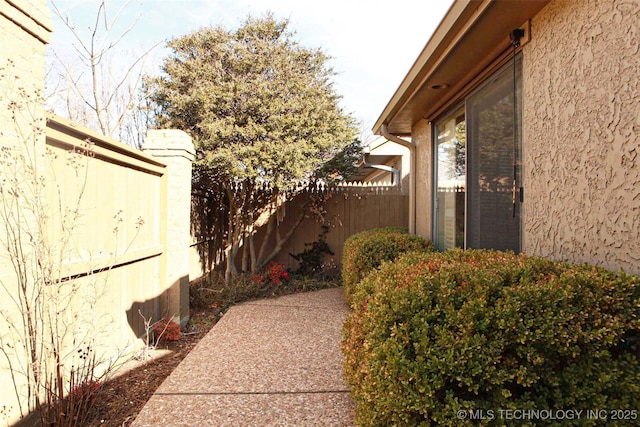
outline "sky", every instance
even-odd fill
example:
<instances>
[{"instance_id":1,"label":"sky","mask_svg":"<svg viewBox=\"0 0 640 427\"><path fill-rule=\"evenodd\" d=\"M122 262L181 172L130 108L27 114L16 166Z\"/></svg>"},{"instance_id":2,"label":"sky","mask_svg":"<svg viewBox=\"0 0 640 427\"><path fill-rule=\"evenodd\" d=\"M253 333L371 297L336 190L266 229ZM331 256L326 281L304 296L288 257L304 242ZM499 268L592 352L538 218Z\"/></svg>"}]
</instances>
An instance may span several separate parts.
<instances>
[{"instance_id":1,"label":"sky","mask_svg":"<svg viewBox=\"0 0 640 427\"><path fill-rule=\"evenodd\" d=\"M299 0L131 0L116 21L111 34L120 34L134 24L133 29L123 37L118 46L126 53L122 55L123 60L137 52L142 52L159 43L146 62L147 73L158 74L162 59L169 52L163 47L165 41L197 30L207 26L222 26L230 30L238 28L248 15L259 16L271 11L277 18L287 18L300 43L310 48L321 48L333 59L328 63L337 73L334 79L336 92L342 96L341 107L360 121L363 139L371 138L371 129L451 5L452 0L325 0L318 2ZM48 0L50 5L53 1L60 12L71 20L83 37L90 37L87 28L95 24L98 0ZM73 55L73 36L57 16L53 14L55 28L50 46L59 56ZM111 22L126 2L122 0L107 0L107 16Z\"/></svg>"}]
</instances>

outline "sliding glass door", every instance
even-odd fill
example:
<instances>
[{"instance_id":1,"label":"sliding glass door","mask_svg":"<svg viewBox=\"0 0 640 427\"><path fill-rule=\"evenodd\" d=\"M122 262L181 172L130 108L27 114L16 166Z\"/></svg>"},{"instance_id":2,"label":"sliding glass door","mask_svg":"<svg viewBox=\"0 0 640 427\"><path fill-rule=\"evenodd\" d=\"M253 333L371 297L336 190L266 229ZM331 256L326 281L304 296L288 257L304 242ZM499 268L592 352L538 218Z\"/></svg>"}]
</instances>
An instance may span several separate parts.
<instances>
[{"instance_id":1,"label":"sliding glass door","mask_svg":"<svg viewBox=\"0 0 640 427\"><path fill-rule=\"evenodd\" d=\"M515 86L513 64L507 65L464 100L464 107L459 107L437 122L435 128L435 148L436 190L435 211L436 246L440 249L449 249L453 247L480 248L520 251L521 205L521 97L520 58L517 59Z\"/></svg>"},{"instance_id":2,"label":"sliding glass door","mask_svg":"<svg viewBox=\"0 0 640 427\"><path fill-rule=\"evenodd\" d=\"M447 117L436 125L436 153L437 163L436 168L437 172L436 179L436 212L437 246L441 250L464 246L465 214L466 160L466 141L464 108L460 108Z\"/></svg>"}]
</instances>

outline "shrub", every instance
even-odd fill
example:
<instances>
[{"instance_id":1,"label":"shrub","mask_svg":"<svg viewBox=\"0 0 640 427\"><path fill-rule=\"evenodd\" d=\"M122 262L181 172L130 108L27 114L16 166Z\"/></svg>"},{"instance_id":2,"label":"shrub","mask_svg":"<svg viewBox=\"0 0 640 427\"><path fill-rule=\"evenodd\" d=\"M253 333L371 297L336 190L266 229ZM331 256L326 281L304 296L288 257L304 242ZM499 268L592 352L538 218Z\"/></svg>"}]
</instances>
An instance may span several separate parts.
<instances>
[{"instance_id":1,"label":"shrub","mask_svg":"<svg viewBox=\"0 0 640 427\"><path fill-rule=\"evenodd\" d=\"M153 324L152 328L156 336L156 340L173 341L178 341L180 338L180 326L175 322L168 317L164 317L163 319Z\"/></svg>"},{"instance_id":2,"label":"shrub","mask_svg":"<svg viewBox=\"0 0 640 427\"><path fill-rule=\"evenodd\" d=\"M311 291L328 288L339 287L341 283L339 278L313 278L295 275L290 276L281 263L275 263L260 275L246 274L240 274L233 276L229 283L225 283L224 275L216 272L201 278L190 283L190 300L191 308L198 309L214 308L223 311L234 304L258 298L267 298L299 292Z\"/></svg>"},{"instance_id":3,"label":"shrub","mask_svg":"<svg viewBox=\"0 0 640 427\"><path fill-rule=\"evenodd\" d=\"M431 243L418 236L408 234L406 228L396 227L371 229L352 235L345 241L342 260L342 275L346 298L351 302L356 286L368 273L377 268L385 261L392 261L402 253L410 251L430 251L434 249Z\"/></svg>"},{"instance_id":4,"label":"shrub","mask_svg":"<svg viewBox=\"0 0 640 427\"><path fill-rule=\"evenodd\" d=\"M93 404L95 401L99 390L101 385L99 381L95 379L87 379L81 383L76 385L71 388L69 395L69 399L71 404L76 405L80 405Z\"/></svg>"},{"instance_id":5,"label":"shrub","mask_svg":"<svg viewBox=\"0 0 640 427\"><path fill-rule=\"evenodd\" d=\"M267 264L262 274L253 274L252 279L256 285L261 286L273 286L277 287L281 285L289 280L289 275L284 264L273 261Z\"/></svg>"},{"instance_id":6,"label":"shrub","mask_svg":"<svg viewBox=\"0 0 640 427\"><path fill-rule=\"evenodd\" d=\"M264 284L266 277L259 278L252 274L248 273L239 274L232 277L228 284L225 282L224 273L213 271L207 276L190 283L190 303L192 308L216 308L224 310L233 305L240 302L258 298L264 298L270 296L272 292L271 287Z\"/></svg>"},{"instance_id":7,"label":"shrub","mask_svg":"<svg viewBox=\"0 0 640 427\"><path fill-rule=\"evenodd\" d=\"M294 275L291 280L287 285L290 291L290 293L314 291L324 289L342 287L341 277L328 277L320 278L301 275Z\"/></svg>"},{"instance_id":8,"label":"shrub","mask_svg":"<svg viewBox=\"0 0 640 427\"><path fill-rule=\"evenodd\" d=\"M190 282L189 290L190 308L195 309L206 309L214 307L218 305L221 299L222 290L215 286L218 282L216 273L212 273L210 274L199 278Z\"/></svg>"},{"instance_id":9,"label":"shrub","mask_svg":"<svg viewBox=\"0 0 640 427\"><path fill-rule=\"evenodd\" d=\"M640 366L637 354L637 339L640 329L640 278L585 265L574 265L494 251L456 251L442 253L408 253L393 263L387 263L363 280L370 292L356 295L356 309L346 322L342 347L345 355L345 372L357 403L356 417L359 425L476 425L477 421L459 419L458 411L493 411L499 424L499 410L516 409L520 410L589 409L600 408L633 409L640 407Z\"/></svg>"},{"instance_id":10,"label":"shrub","mask_svg":"<svg viewBox=\"0 0 640 427\"><path fill-rule=\"evenodd\" d=\"M305 248L303 252L296 254L289 253L290 256L296 260L299 264L298 268L294 273L301 276L308 276L312 277L317 276L321 276L326 266L324 259L325 255L334 255L326 241L326 236L329 231L329 227L325 225L321 225L322 231L318 236L318 240L311 243L305 243Z\"/></svg>"}]
</instances>

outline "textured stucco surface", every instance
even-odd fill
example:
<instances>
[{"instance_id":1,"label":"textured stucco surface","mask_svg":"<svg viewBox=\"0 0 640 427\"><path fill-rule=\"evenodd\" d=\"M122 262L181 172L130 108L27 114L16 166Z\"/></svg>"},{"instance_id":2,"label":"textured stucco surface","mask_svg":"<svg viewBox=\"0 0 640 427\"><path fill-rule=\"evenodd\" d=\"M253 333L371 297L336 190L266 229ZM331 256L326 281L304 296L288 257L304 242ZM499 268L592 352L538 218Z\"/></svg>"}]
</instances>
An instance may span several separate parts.
<instances>
[{"instance_id":1,"label":"textured stucco surface","mask_svg":"<svg viewBox=\"0 0 640 427\"><path fill-rule=\"evenodd\" d=\"M0 8L0 148L21 148L26 140L34 143L34 154L44 150L45 142L44 135L33 137L28 136L35 123L40 124L44 121L44 109L36 103L30 102L17 88L23 88L25 93L31 96L44 90L45 62L45 45L52 27L45 0L16 0L11 3L1 0ZM19 418L19 406L13 386L15 378L18 387L25 381L19 376L13 378L4 354L0 356L0 425L13 425ZM3 248L0 260L0 300L5 311L0 329L0 334L8 337L9 330L4 319L18 309L10 301L5 291L16 286L15 271ZM18 111L15 117L8 105L12 102L17 102L29 111ZM6 241L5 225L3 222L0 233L0 241ZM20 317L14 312L14 320ZM5 203L0 194L0 203Z\"/></svg>"},{"instance_id":2,"label":"textured stucco surface","mask_svg":"<svg viewBox=\"0 0 640 427\"><path fill-rule=\"evenodd\" d=\"M167 263L166 274L166 281L168 288L168 311L173 320L185 326L189 318L189 251L184 249L190 246L191 181L192 173L192 162L195 155L195 151L191 137L181 130L149 130L142 148L144 152L161 159L167 166L166 204L167 208L166 240L165 257Z\"/></svg>"},{"instance_id":3,"label":"textured stucco surface","mask_svg":"<svg viewBox=\"0 0 640 427\"><path fill-rule=\"evenodd\" d=\"M433 213L432 202L433 198L432 191L433 171L431 126L426 120L422 120L413 127L412 132L412 139L416 145L416 234L428 239L432 239L432 217Z\"/></svg>"},{"instance_id":4,"label":"textured stucco surface","mask_svg":"<svg viewBox=\"0 0 640 427\"><path fill-rule=\"evenodd\" d=\"M524 49L524 169L526 190L524 248L527 253L558 259L597 264L612 269L624 268L628 272L640 273L640 121L640 0L581 0L577 1L553 1L532 20L532 40Z\"/></svg>"}]
</instances>

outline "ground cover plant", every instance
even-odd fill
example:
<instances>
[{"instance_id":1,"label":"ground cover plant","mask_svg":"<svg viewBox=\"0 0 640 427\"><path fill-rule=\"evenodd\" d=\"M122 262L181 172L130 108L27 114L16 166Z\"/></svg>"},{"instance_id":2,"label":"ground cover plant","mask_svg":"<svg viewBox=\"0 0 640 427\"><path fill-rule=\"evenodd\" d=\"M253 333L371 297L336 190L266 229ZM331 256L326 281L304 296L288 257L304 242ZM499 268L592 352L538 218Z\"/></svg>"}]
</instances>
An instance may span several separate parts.
<instances>
[{"instance_id":1,"label":"ground cover plant","mask_svg":"<svg viewBox=\"0 0 640 427\"><path fill-rule=\"evenodd\" d=\"M319 278L314 275L311 276L291 273L285 270L283 264L272 262L266 266L264 272L253 274L247 273L235 275L230 282L226 281L223 273L215 271L191 283L190 290L190 304L192 308L204 308L217 307L223 311L233 305L241 302L255 299L275 297L298 292L305 292L340 286L341 282L340 277L329 277Z\"/></svg>"},{"instance_id":2,"label":"ground cover plant","mask_svg":"<svg viewBox=\"0 0 640 427\"><path fill-rule=\"evenodd\" d=\"M574 265L500 252L480 250L456 251L441 253L408 253L365 278L353 295L354 312L346 322L343 343L346 376L357 402L357 424L371 426L406 425L474 425L506 422L497 419L499 410L562 409L587 410L597 408L632 410L640 407L640 368L637 339L640 334L640 277L586 265ZM495 419L473 420L460 418L458 410L467 415L473 411L493 412ZM597 420L580 419L580 425L596 425ZM567 419L558 424L575 422Z\"/></svg>"},{"instance_id":3,"label":"ground cover plant","mask_svg":"<svg viewBox=\"0 0 640 427\"><path fill-rule=\"evenodd\" d=\"M385 261L392 261L401 254L410 251L433 251L433 245L419 236L408 234L407 228L399 227L388 227L386 228L377 228L365 231L352 235L345 241L342 260L342 276L346 298L350 301L356 286L366 275L380 266Z\"/></svg>"}]
</instances>

